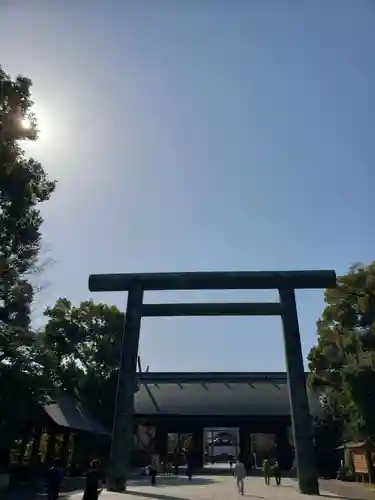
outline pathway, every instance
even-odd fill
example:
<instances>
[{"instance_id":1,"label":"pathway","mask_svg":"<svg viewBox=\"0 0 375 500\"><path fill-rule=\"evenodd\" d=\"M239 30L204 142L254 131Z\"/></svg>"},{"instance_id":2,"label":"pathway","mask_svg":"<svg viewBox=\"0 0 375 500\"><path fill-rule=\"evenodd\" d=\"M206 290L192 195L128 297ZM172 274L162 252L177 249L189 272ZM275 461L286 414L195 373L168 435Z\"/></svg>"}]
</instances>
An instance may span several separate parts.
<instances>
[{"instance_id":1,"label":"pathway","mask_svg":"<svg viewBox=\"0 0 375 500\"><path fill-rule=\"evenodd\" d=\"M241 500L241 496L237 492L234 478L227 475L205 475L193 477L191 482L184 476L177 477L173 476L157 477L157 486L153 487L149 484L149 478L131 479L128 484L128 491L124 493L115 493L104 491L98 500ZM287 478L283 479L281 487L277 487L273 484L267 488L262 477L248 477L245 482L245 498L252 500L316 500L320 499L341 500L375 500L375 492L359 484L343 483L336 481L320 481L321 493L320 497L301 495L297 490L297 484L295 480ZM42 493L33 496L28 487L4 495L0 495L0 499L13 500L46 500L46 495ZM75 492L72 484L70 490L66 488L60 495L59 500L82 500L82 491L77 489Z\"/></svg>"},{"instance_id":2,"label":"pathway","mask_svg":"<svg viewBox=\"0 0 375 500\"><path fill-rule=\"evenodd\" d=\"M240 500L241 496L238 494L235 483L234 478L229 476L197 476L190 482L184 477L179 477L170 476L166 477L159 477L157 485L152 487L147 479L131 480L128 484L128 491L125 493L115 493L104 491L101 496L100 500L211 500ZM335 494L321 492L321 497L307 496L301 495L296 488L296 482L291 479L285 479L279 488L274 485L267 487L264 483L264 479L257 477L251 477L246 479L245 486L245 496L250 499L259 500L316 500L323 497L334 499L338 498ZM70 496L70 500L82 500L82 493L74 493Z\"/></svg>"}]
</instances>

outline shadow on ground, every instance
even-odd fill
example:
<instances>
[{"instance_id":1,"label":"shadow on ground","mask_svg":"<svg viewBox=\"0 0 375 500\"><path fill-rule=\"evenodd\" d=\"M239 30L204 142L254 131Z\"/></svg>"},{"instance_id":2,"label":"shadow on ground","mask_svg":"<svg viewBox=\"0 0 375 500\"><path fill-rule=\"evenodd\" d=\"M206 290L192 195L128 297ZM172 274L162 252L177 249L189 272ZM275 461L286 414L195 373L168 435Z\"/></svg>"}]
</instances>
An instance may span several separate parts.
<instances>
[{"instance_id":1,"label":"shadow on ground","mask_svg":"<svg viewBox=\"0 0 375 500\"><path fill-rule=\"evenodd\" d=\"M155 487L155 492L148 493L144 492L140 492L132 489L142 486L150 486L150 478L146 477L129 479L127 491L124 493L134 496L141 496L164 500L190 500L187 498L170 496L166 495L162 495L158 493L158 486L167 486L208 485L216 482L214 478L208 477L193 477L190 482L186 476L158 476ZM3 493L0 492L0 500L47 500L47 496L45 488L41 487L37 489L32 489L28 483L23 485L18 485L14 488ZM64 481L62 488L59 495L59 500L69 500L72 494L83 492L84 482L78 478L78 480Z\"/></svg>"},{"instance_id":2,"label":"shadow on ground","mask_svg":"<svg viewBox=\"0 0 375 500\"><path fill-rule=\"evenodd\" d=\"M151 486L149 478L132 479L128 481L128 486L125 494L136 497L141 497L159 500L191 500L187 497L160 494L158 490L158 486L186 486L209 485L216 482L214 478L206 477L193 477L191 481L186 477L182 476L159 476L157 478L155 486ZM147 492L131 489L140 486L149 486L155 489L155 491ZM261 497L253 497L257 499Z\"/></svg>"},{"instance_id":3,"label":"shadow on ground","mask_svg":"<svg viewBox=\"0 0 375 500\"><path fill-rule=\"evenodd\" d=\"M37 488L39 489L32 488L28 483L23 485L19 485L6 491L0 492L0 500L47 500L47 494L45 488ZM60 492L59 496L59 500L69 500L72 494L82 492L83 488L77 485L71 484L73 483L69 483L64 485Z\"/></svg>"},{"instance_id":4,"label":"shadow on ground","mask_svg":"<svg viewBox=\"0 0 375 500\"><path fill-rule=\"evenodd\" d=\"M367 491L363 489L360 484L354 486L349 486L344 483L339 483L334 480L320 480L320 488L321 492L319 496L322 498L341 500L375 500L375 493ZM277 488L293 489L298 491L297 484L293 485L288 485L282 484Z\"/></svg>"},{"instance_id":5,"label":"shadow on ground","mask_svg":"<svg viewBox=\"0 0 375 500\"><path fill-rule=\"evenodd\" d=\"M338 495L334 493L331 494L327 493L329 494L323 493L325 494L320 493L320 497L322 498L335 499L337 500L339 498L340 500L364 500L364 498L360 497L351 496L349 497L340 495L338 498L338 496ZM375 498L374 494L371 498Z\"/></svg>"},{"instance_id":6,"label":"shadow on ground","mask_svg":"<svg viewBox=\"0 0 375 500\"><path fill-rule=\"evenodd\" d=\"M135 491L130 489L125 492L128 495L139 497L154 499L161 500L190 500L189 498L179 497L167 495L159 494L156 490L155 493L148 493L139 491Z\"/></svg>"},{"instance_id":7,"label":"shadow on ground","mask_svg":"<svg viewBox=\"0 0 375 500\"><path fill-rule=\"evenodd\" d=\"M349 500L375 500L375 495L374 491L369 490L365 488L361 483L348 483L332 479L319 479L319 486L321 491L320 496L322 498L332 499Z\"/></svg>"},{"instance_id":8,"label":"shadow on ground","mask_svg":"<svg viewBox=\"0 0 375 500\"><path fill-rule=\"evenodd\" d=\"M0 492L0 500L47 500L47 494L43 492L37 492L22 488L16 488L13 490ZM72 490L68 491L64 491L59 494L59 500L69 500L72 494L82 492L82 490Z\"/></svg>"},{"instance_id":9,"label":"shadow on ground","mask_svg":"<svg viewBox=\"0 0 375 500\"><path fill-rule=\"evenodd\" d=\"M205 485L212 484L216 482L214 478L208 477L193 477L190 482L187 477L181 476L157 476L155 488L159 486L170 486L185 485L183 486L192 485ZM136 479L130 479L128 482L128 487L131 488L135 486L151 486L150 479L146 477L142 478Z\"/></svg>"},{"instance_id":10,"label":"shadow on ground","mask_svg":"<svg viewBox=\"0 0 375 500\"><path fill-rule=\"evenodd\" d=\"M174 496L159 494L157 491L149 493L129 490L125 493L132 496L139 497L148 498L158 500L190 500L189 498L178 496ZM262 500L265 498L260 496L250 494L246 494L243 496L251 499L252 498L258 500Z\"/></svg>"},{"instance_id":11,"label":"shadow on ground","mask_svg":"<svg viewBox=\"0 0 375 500\"><path fill-rule=\"evenodd\" d=\"M125 493L131 496L138 497L148 498L158 500L190 500L190 498L183 497L179 496L175 496L159 494L156 488L155 492L147 493L139 491L129 490ZM263 500L265 498L260 496L249 494L245 494L244 497L251 499L259 500Z\"/></svg>"}]
</instances>

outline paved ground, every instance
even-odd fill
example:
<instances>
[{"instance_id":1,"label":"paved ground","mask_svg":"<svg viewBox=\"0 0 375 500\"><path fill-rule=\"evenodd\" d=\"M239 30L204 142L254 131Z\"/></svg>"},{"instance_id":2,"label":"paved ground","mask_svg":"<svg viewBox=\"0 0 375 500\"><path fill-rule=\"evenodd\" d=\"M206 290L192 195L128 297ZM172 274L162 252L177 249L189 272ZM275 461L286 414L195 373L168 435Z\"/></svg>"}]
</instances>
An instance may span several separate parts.
<instances>
[{"instance_id":1,"label":"paved ground","mask_svg":"<svg viewBox=\"0 0 375 500\"><path fill-rule=\"evenodd\" d=\"M113 493L105 491L101 495L100 500L148 500L152 499L159 500L239 500L241 497L237 491L234 478L229 476L197 476L190 482L184 477L177 478L172 476L158 478L158 484L154 487L150 485L147 479L133 480L129 481L127 493ZM279 488L274 485L267 487L262 478L254 477L246 478L245 485L245 496L250 499L259 500L300 500L305 499L317 500L319 497L301 495L296 488L296 482L290 479L285 479ZM341 498L331 493L321 491L321 497L336 499ZM70 495L70 500L82 500L82 493L77 492Z\"/></svg>"},{"instance_id":2,"label":"paved ground","mask_svg":"<svg viewBox=\"0 0 375 500\"><path fill-rule=\"evenodd\" d=\"M175 476L157 477L158 486L152 487L149 483L149 478L135 479L129 481L127 493L119 494L104 491L99 500L212 500L241 500L241 496L237 492L234 478L227 475L204 475L195 477L190 483L184 475L177 478ZM245 496L250 500L317 500L317 497L312 497L300 495L297 490L296 480L284 478L280 487L276 487L274 483L267 488L262 477L248 477L245 482ZM371 487L356 483L344 483L332 480L320 480L320 499L341 500L375 500L375 491ZM33 494L27 486L4 494L0 493L0 500L47 500L46 493ZM60 495L59 500L82 500L82 480L79 485L69 483Z\"/></svg>"},{"instance_id":3,"label":"paved ground","mask_svg":"<svg viewBox=\"0 0 375 500\"><path fill-rule=\"evenodd\" d=\"M335 480L323 480L323 478L320 482L321 488L333 494L337 495L337 497L342 498L349 500L375 500L375 488L371 485L358 483L344 482L339 481Z\"/></svg>"}]
</instances>

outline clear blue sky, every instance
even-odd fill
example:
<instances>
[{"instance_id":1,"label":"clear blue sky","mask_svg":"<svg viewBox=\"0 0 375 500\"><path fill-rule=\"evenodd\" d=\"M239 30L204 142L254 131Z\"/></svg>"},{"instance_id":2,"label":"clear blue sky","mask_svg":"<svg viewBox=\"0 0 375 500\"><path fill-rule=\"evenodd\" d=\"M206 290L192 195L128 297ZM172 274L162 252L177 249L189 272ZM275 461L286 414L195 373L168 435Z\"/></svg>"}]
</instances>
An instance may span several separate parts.
<instances>
[{"instance_id":1,"label":"clear blue sky","mask_svg":"<svg viewBox=\"0 0 375 500\"><path fill-rule=\"evenodd\" d=\"M38 298L37 311L64 295L76 302L89 298L87 281L90 273L110 272L332 268L343 274L352 262L374 260L375 233L373 229L375 97L375 3L371 0L125 0L95 1L3 0L0 5L0 62L8 72L25 74L34 80L34 97L42 131L40 142L27 148L60 183L52 199L44 207L44 252L56 261L40 280L50 285ZM208 318L204 319L144 319L141 337L141 354L144 365L150 364L152 370L284 370L282 335L279 319ZM315 341L315 322L323 307L322 291L298 293L302 339L305 355ZM267 299L275 293L195 293L149 295L146 300L169 300ZM125 297L120 294L92 294L93 298L124 307Z\"/></svg>"}]
</instances>

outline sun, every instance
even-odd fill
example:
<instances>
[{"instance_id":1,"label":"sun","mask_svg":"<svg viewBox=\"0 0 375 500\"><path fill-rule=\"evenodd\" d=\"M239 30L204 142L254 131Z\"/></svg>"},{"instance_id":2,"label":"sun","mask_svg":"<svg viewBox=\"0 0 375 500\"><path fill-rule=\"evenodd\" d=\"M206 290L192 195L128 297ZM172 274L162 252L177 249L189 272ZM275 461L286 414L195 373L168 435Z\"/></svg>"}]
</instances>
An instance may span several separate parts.
<instances>
[{"instance_id":1,"label":"sun","mask_svg":"<svg viewBox=\"0 0 375 500\"><path fill-rule=\"evenodd\" d=\"M22 146L26 151L32 155L37 154L42 150L45 150L46 146L51 147L56 147L56 126L54 125L53 129L51 128L52 120L52 116L47 112L47 108L35 105L34 104L31 115L26 114L19 117L18 124L20 135L22 136L21 141Z\"/></svg>"},{"instance_id":2,"label":"sun","mask_svg":"<svg viewBox=\"0 0 375 500\"><path fill-rule=\"evenodd\" d=\"M21 118L20 124L22 128L22 129L26 130L30 130L32 126L31 121L27 118L23 118L22 120Z\"/></svg>"}]
</instances>

